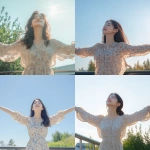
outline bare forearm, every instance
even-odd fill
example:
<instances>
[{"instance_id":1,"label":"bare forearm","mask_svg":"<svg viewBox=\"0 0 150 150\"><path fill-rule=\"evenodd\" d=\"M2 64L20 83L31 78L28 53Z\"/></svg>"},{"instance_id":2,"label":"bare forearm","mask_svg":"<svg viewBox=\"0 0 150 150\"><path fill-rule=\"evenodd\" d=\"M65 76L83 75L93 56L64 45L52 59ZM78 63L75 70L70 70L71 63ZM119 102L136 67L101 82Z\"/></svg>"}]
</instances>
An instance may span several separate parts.
<instances>
[{"instance_id":1,"label":"bare forearm","mask_svg":"<svg viewBox=\"0 0 150 150\"><path fill-rule=\"evenodd\" d=\"M6 108L0 106L0 110L1 110L11 115L15 114L14 113L14 111L12 111Z\"/></svg>"}]
</instances>

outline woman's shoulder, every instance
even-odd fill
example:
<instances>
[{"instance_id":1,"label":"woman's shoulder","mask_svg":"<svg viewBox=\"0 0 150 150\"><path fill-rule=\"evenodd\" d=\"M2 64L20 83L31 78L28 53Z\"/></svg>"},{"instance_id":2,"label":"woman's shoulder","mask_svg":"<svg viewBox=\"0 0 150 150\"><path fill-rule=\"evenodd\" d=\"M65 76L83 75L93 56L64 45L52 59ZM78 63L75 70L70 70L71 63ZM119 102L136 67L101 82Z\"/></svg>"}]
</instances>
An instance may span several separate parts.
<instances>
[{"instance_id":1,"label":"woman's shoulder","mask_svg":"<svg viewBox=\"0 0 150 150\"><path fill-rule=\"evenodd\" d=\"M123 42L118 42L119 47L120 46L124 46L128 44L124 42Z\"/></svg>"},{"instance_id":2,"label":"woman's shoulder","mask_svg":"<svg viewBox=\"0 0 150 150\"><path fill-rule=\"evenodd\" d=\"M96 43L96 44L92 46L97 49L102 49L103 44L101 43Z\"/></svg>"}]
</instances>

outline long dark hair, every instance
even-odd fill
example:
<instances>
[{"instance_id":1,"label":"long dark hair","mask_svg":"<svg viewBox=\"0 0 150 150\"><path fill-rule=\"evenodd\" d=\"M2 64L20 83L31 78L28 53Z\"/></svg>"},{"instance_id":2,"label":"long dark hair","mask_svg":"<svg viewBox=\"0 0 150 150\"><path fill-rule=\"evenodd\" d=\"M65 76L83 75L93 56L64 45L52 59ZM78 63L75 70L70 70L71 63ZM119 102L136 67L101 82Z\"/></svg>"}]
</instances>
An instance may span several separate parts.
<instances>
[{"instance_id":1,"label":"long dark hair","mask_svg":"<svg viewBox=\"0 0 150 150\"><path fill-rule=\"evenodd\" d=\"M119 94L115 93L111 93L109 96L113 94L114 95L116 96L118 103L120 103L120 106L117 107L116 112L119 116L121 116L125 113L122 111L123 105L123 101L121 97L120 98Z\"/></svg>"},{"instance_id":2,"label":"long dark hair","mask_svg":"<svg viewBox=\"0 0 150 150\"><path fill-rule=\"evenodd\" d=\"M50 26L46 18L46 15L42 13L41 13L38 11L34 11L30 18L29 19L25 28L25 35L23 39L20 41L27 47L25 48L30 49L33 43L34 37L34 31L32 27L31 28L32 21L35 15L37 14L41 14L43 17L45 21L45 25L44 23L42 38L46 41L44 43L47 47L50 43L50 37L51 39L50 32Z\"/></svg>"},{"instance_id":3,"label":"long dark hair","mask_svg":"<svg viewBox=\"0 0 150 150\"><path fill-rule=\"evenodd\" d=\"M38 98L34 100L32 103L30 111L30 117L33 117L34 115L34 111L32 110L34 102L35 102L35 100L37 100L41 102L43 109L41 112L41 116L43 120L44 121L40 124L43 125L46 127L50 126L50 121L48 115L48 114L44 105L42 101L40 100L42 99L38 99Z\"/></svg>"},{"instance_id":4,"label":"long dark hair","mask_svg":"<svg viewBox=\"0 0 150 150\"><path fill-rule=\"evenodd\" d=\"M108 20L105 22L111 21L112 25L113 25L114 29L118 29L118 31L114 36L115 43L116 42L125 42L127 45L129 42L126 36L120 23L114 20ZM103 34L102 43L106 43L106 36L104 35Z\"/></svg>"}]
</instances>

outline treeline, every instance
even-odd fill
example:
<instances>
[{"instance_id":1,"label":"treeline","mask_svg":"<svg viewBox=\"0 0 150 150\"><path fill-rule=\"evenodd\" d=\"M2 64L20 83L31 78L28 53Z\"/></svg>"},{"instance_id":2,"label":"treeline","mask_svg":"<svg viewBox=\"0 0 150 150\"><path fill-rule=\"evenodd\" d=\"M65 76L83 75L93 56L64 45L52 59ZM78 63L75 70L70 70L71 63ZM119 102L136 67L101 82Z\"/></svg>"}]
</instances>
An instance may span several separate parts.
<instances>
[{"instance_id":1,"label":"treeline","mask_svg":"<svg viewBox=\"0 0 150 150\"><path fill-rule=\"evenodd\" d=\"M150 60L149 59L145 60L141 65L138 60L137 63L135 63L133 67L129 65L128 66L126 70L127 71L129 71L136 70L134 71L138 70L136 71L141 70L150 70ZM95 65L94 61L90 60L89 62L87 71L94 71L95 73ZM79 71L86 71L82 68L80 68Z\"/></svg>"}]
</instances>

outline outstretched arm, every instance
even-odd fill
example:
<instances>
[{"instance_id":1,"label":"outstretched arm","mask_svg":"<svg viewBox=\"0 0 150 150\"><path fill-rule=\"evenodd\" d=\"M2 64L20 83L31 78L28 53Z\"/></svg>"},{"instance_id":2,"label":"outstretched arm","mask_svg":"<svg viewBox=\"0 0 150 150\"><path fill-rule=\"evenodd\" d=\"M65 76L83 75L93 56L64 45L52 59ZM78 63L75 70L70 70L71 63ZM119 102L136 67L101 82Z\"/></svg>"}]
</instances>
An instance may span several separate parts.
<instances>
[{"instance_id":1,"label":"outstretched arm","mask_svg":"<svg viewBox=\"0 0 150 150\"><path fill-rule=\"evenodd\" d=\"M62 121L66 114L70 113L71 112L76 108L73 107L68 109L60 111L56 114L57 115L51 116L49 117L50 121L50 126L51 126L60 122L61 121Z\"/></svg>"},{"instance_id":2,"label":"outstretched arm","mask_svg":"<svg viewBox=\"0 0 150 150\"><path fill-rule=\"evenodd\" d=\"M95 44L94 46L90 47L80 48L76 48L75 50L75 54L81 57L95 56L94 55L95 51L97 50L100 45L100 43Z\"/></svg>"},{"instance_id":3,"label":"outstretched arm","mask_svg":"<svg viewBox=\"0 0 150 150\"><path fill-rule=\"evenodd\" d=\"M147 44L143 45L135 46L129 45L123 42L121 42L119 46L119 50L120 49L123 56L127 58L127 57L138 56L143 56L150 53L150 45L145 45Z\"/></svg>"},{"instance_id":4,"label":"outstretched arm","mask_svg":"<svg viewBox=\"0 0 150 150\"><path fill-rule=\"evenodd\" d=\"M8 109L0 106L0 110L1 110L11 115L13 119L24 125L27 125L28 121L28 117L22 115L18 112L15 112Z\"/></svg>"},{"instance_id":5,"label":"outstretched arm","mask_svg":"<svg viewBox=\"0 0 150 150\"><path fill-rule=\"evenodd\" d=\"M102 118L104 118L104 116L100 115L93 115L84 110L83 108L79 107L75 107L75 109L77 117L80 121L87 122L92 125L96 127L97 127Z\"/></svg>"},{"instance_id":6,"label":"outstretched arm","mask_svg":"<svg viewBox=\"0 0 150 150\"><path fill-rule=\"evenodd\" d=\"M55 53L57 58L60 60L69 59L73 59L75 56L75 45L72 41L72 44L70 45L65 44L55 39L51 39L50 43L53 49L54 49L54 53Z\"/></svg>"},{"instance_id":7,"label":"outstretched arm","mask_svg":"<svg viewBox=\"0 0 150 150\"><path fill-rule=\"evenodd\" d=\"M21 55L21 51L23 47L22 43L20 42L22 40L20 40L18 41L17 41L11 44L6 44L0 43L0 59L5 62L12 62L18 59Z\"/></svg>"},{"instance_id":8,"label":"outstretched arm","mask_svg":"<svg viewBox=\"0 0 150 150\"><path fill-rule=\"evenodd\" d=\"M11 115L14 115L15 112L8 109L0 106L0 110L1 110Z\"/></svg>"},{"instance_id":9,"label":"outstretched arm","mask_svg":"<svg viewBox=\"0 0 150 150\"><path fill-rule=\"evenodd\" d=\"M146 121L150 119L150 106L148 106L146 107L141 110L129 115L125 115L126 123L127 126L129 126L133 125L139 121Z\"/></svg>"}]
</instances>

